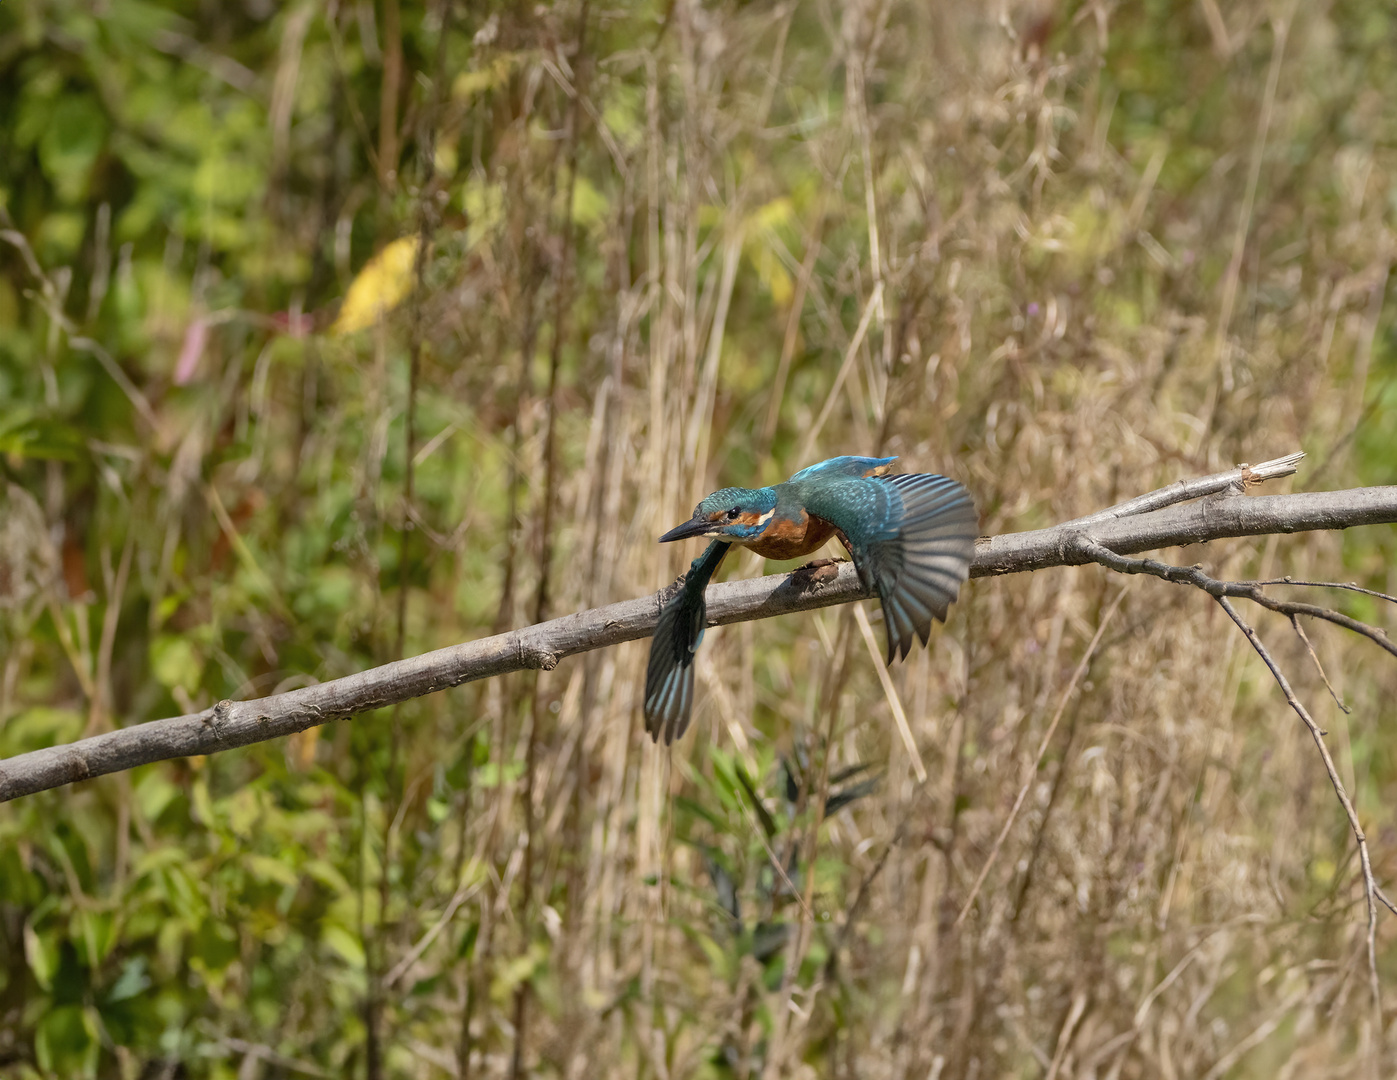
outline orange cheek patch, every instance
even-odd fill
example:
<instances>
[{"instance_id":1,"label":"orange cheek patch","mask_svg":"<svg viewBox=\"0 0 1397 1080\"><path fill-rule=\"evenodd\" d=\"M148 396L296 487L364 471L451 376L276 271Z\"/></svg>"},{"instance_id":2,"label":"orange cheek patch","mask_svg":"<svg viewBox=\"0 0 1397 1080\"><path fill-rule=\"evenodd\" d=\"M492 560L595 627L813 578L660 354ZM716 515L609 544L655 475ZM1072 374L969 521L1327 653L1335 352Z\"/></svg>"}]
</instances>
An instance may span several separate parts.
<instances>
[{"instance_id":1,"label":"orange cheek patch","mask_svg":"<svg viewBox=\"0 0 1397 1080\"><path fill-rule=\"evenodd\" d=\"M755 525L759 523L760 519L760 515L753 512L744 512L735 520L744 525Z\"/></svg>"}]
</instances>

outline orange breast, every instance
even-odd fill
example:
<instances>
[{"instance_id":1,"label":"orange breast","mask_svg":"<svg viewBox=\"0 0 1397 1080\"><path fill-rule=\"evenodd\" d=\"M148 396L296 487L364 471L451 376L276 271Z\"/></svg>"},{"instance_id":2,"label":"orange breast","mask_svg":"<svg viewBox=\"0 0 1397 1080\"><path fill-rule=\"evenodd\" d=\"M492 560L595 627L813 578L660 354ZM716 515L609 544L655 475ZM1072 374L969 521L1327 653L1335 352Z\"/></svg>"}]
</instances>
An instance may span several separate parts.
<instances>
[{"instance_id":1,"label":"orange breast","mask_svg":"<svg viewBox=\"0 0 1397 1080\"><path fill-rule=\"evenodd\" d=\"M798 520L782 516L773 517L764 532L754 540L746 542L745 546L764 558L772 560L788 560L806 555L820 548L835 532L834 527L824 520L801 511Z\"/></svg>"}]
</instances>

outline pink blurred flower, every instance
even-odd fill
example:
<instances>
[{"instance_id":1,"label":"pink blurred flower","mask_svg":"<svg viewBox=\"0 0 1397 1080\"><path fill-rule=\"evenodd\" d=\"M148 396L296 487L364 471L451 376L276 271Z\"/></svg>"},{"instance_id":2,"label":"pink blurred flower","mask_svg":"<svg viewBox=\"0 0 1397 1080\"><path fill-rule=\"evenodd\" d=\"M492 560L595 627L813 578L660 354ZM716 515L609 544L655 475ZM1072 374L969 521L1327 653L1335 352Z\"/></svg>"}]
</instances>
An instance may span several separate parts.
<instances>
[{"instance_id":1,"label":"pink blurred flower","mask_svg":"<svg viewBox=\"0 0 1397 1080\"><path fill-rule=\"evenodd\" d=\"M197 374L200 362L208 340L209 323L204 317L200 316L193 319L188 325L173 376L175 385L182 386L189 384Z\"/></svg>"}]
</instances>

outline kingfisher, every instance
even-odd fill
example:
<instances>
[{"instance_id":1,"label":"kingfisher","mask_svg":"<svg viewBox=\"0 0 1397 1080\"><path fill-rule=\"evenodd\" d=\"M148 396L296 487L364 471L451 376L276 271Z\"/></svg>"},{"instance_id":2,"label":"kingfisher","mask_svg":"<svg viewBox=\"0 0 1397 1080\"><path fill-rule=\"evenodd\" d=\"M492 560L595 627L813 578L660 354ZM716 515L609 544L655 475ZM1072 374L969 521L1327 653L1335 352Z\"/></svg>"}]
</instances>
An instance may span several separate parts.
<instances>
[{"instance_id":1,"label":"kingfisher","mask_svg":"<svg viewBox=\"0 0 1397 1080\"><path fill-rule=\"evenodd\" d=\"M885 618L888 663L907 656L915 636L927 645L933 617L942 622L968 576L978 530L978 513L966 487L944 476L932 474L891 474L895 458L838 456L808 467L778 485L754 489L726 487L700 501L691 518L658 538L662 544L700 536L711 539L659 616L648 661L644 706L646 729L656 743L662 735L667 745L686 731L692 709L694 656L706 629L705 589L731 547L739 544L770 560L787 560L811 554L836 535L849 553L865 589L878 594Z\"/></svg>"}]
</instances>

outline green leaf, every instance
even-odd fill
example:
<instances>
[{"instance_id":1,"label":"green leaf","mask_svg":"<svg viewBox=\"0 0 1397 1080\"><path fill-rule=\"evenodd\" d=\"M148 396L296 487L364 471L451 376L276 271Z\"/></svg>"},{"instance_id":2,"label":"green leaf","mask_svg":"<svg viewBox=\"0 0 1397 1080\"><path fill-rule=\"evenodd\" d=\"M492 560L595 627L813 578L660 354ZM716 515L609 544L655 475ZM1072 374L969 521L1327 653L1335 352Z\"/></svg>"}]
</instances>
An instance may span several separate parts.
<instances>
[{"instance_id":1,"label":"green leaf","mask_svg":"<svg viewBox=\"0 0 1397 1080\"><path fill-rule=\"evenodd\" d=\"M53 977L57 970L59 961L59 945L53 934L41 934L27 921L23 928L23 934L25 958L31 972L41 988L47 991L52 989Z\"/></svg>"},{"instance_id":2,"label":"green leaf","mask_svg":"<svg viewBox=\"0 0 1397 1080\"><path fill-rule=\"evenodd\" d=\"M0 453L19 459L77 461L83 453L84 440L82 433L72 426L61 421L16 410L8 416L0 416Z\"/></svg>"},{"instance_id":3,"label":"green leaf","mask_svg":"<svg viewBox=\"0 0 1397 1080\"><path fill-rule=\"evenodd\" d=\"M110 952L117 939L115 919L111 913L82 910L77 913L75 937L82 947L83 958L89 968L97 969Z\"/></svg>"},{"instance_id":4,"label":"green leaf","mask_svg":"<svg viewBox=\"0 0 1397 1080\"><path fill-rule=\"evenodd\" d=\"M157 767L140 779L134 790L137 805L144 819L149 822L155 822L174 798L179 794L179 790L165 774L163 770Z\"/></svg>"},{"instance_id":5,"label":"green leaf","mask_svg":"<svg viewBox=\"0 0 1397 1080\"><path fill-rule=\"evenodd\" d=\"M244 857L244 863L252 874L260 880L277 884L287 887L294 887L301 881L295 870L282 860L263 855L249 854Z\"/></svg>"},{"instance_id":6,"label":"green leaf","mask_svg":"<svg viewBox=\"0 0 1397 1080\"><path fill-rule=\"evenodd\" d=\"M313 859L304 864L303 869L308 875L336 895L346 894L350 891L351 887L348 881L334 865L325 859Z\"/></svg>"},{"instance_id":7,"label":"green leaf","mask_svg":"<svg viewBox=\"0 0 1397 1080\"><path fill-rule=\"evenodd\" d=\"M160 683L170 689L180 687L190 694L197 690L202 677L204 662L194 644L186 637L163 634L156 637L150 644L150 660L152 672Z\"/></svg>"},{"instance_id":8,"label":"green leaf","mask_svg":"<svg viewBox=\"0 0 1397 1080\"><path fill-rule=\"evenodd\" d=\"M6 757L74 741L81 735L85 722L84 718L73 710L40 706L35 706L9 720L0 731L0 745Z\"/></svg>"},{"instance_id":9,"label":"green leaf","mask_svg":"<svg viewBox=\"0 0 1397 1080\"><path fill-rule=\"evenodd\" d=\"M359 938L340 926L330 925L323 930L321 936L322 943L339 956L353 969L360 970L365 969L366 957Z\"/></svg>"},{"instance_id":10,"label":"green leaf","mask_svg":"<svg viewBox=\"0 0 1397 1080\"><path fill-rule=\"evenodd\" d=\"M45 1014L39 1023L35 1038L35 1055L42 1069L68 1078L95 1077L100 1053L100 1044L94 1020L83 1007L75 1005L67 1005L55 1008Z\"/></svg>"},{"instance_id":11,"label":"green leaf","mask_svg":"<svg viewBox=\"0 0 1397 1080\"><path fill-rule=\"evenodd\" d=\"M106 139L108 127L106 117L96 100L89 95L64 93L55 103L38 142L38 154L41 168L56 188L60 199L67 203L77 202L85 195L95 162Z\"/></svg>"}]
</instances>

